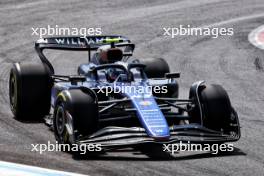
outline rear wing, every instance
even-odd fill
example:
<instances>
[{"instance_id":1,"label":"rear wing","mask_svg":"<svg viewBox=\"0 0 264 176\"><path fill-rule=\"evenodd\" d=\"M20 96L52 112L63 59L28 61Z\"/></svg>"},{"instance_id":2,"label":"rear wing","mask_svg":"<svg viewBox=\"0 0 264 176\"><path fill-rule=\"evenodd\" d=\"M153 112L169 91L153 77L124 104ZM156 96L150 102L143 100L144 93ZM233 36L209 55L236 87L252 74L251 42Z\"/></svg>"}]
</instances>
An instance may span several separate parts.
<instances>
[{"instance_id":1,"label":"rear wing","mask_svg":"<svg viewBox=\"0 0 264 176\"><path fill-rule=\"evenodd\" d=\"M89 62L90 60L90 51L98 49L101 46L106 45L113 44L116 46L126 46L130 45L134 50L134 44L132 44L128 38L122 36L114 35L108 36L80 36L60 37L56 37L42 38L36 41L35 44L35 49L37 52L42 62L47 65L52 73L53 75L54 73L54 69L52 65L48 60L43 53L44 48L45 49L50 49L69 50L75 50L88 51L89 53Z\"/></svg>"},{"instance_id":2,"label":"rear wing","mask_svg":"<svg viewBox=\"0 0 264 176\"><path fill-rule=\"evenodd\" d=\"M116 36L112 35L114 36L85 36L87 37L82 36L64 37L58 37L42 38L36 41L35 46L35 48L43 49L47 48L51 49L55 49L74 50L95 50L99 48L100 46L105 45L112 43L130 43L130 41L128 38L121 36Z\"/></svg>"}]
</instances>

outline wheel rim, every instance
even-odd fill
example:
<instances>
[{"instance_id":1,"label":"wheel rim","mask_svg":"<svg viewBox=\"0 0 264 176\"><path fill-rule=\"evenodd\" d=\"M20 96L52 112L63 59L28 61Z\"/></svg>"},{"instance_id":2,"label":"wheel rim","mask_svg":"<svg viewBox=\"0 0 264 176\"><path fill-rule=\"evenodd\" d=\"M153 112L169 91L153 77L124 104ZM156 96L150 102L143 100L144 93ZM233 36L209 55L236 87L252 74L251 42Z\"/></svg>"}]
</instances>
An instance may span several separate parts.
<instances>
[{"instance_id":1,"label":"wheel rim","mask_svg":"<svg viewBox=\"0 0 264 176\"><path fill-rule=\"evenodd\" d=\"M65 143L67 141L67 137L66 122L66 115L63 107L61 106L59 106L56 112L56 125L55 125L57 133L58 133L58 139L60 143Z\"/></svg>"},{"instance_id":2,"label":"wheel rim","mask_svg":"<svg viewBox=\"0 0 264 176\"><path fill-rule=\"evenodd\" d=\"M10 78L10 83L9 87L10 91L9 89L10 97L10 101L11 109L14 111L16 109L17 103L17 82L15 77L13 73Z\"/></svg>"}]
</instances>

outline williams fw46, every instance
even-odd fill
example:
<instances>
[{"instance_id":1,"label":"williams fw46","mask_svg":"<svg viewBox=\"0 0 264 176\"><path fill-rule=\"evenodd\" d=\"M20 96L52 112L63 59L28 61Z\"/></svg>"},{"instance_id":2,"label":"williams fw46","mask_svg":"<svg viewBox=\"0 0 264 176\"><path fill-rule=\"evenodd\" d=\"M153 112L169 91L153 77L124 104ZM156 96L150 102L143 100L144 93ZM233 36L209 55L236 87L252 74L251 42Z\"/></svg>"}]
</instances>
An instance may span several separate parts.
<instances>
[{"instance_id":1,"label":"williams fw46","mask_svg":"<svg viewBox=\"0 0 264 176\"><path fill-rule=\"evenodd\" d=\"M163 59L148 58L144 59L136 59L132 56L135 46L128 38L121 36L89 36L87 37L68 37L46 38L38 40L35 44L35 48L41 60L41 64L15 63L11 69L9 90L11 109L15 117L20 120L39 119L49 116L57 142L65 144L100 144L106 150L128 147L138 147L148 144L158 145L181 142L202 143L222 143L236 141L240 139L240 128L237 114L232 106L227 93L221 85L209 85L202 81L194 82L190 87L189 96L186 100L178 98L178 83L176 79L180 77L180 73L171 73L167 62ZM52 65L43 53L44 49L88 51L88 62L80 64L75 75L56 75Z\"/></svg>"}]
</instances>

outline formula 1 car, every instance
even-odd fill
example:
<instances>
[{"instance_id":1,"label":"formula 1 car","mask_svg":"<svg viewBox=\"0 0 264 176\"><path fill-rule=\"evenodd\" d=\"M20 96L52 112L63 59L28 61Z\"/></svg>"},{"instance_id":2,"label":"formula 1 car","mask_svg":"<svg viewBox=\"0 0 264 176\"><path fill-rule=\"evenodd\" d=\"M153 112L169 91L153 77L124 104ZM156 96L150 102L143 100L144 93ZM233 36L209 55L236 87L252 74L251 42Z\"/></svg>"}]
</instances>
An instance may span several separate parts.
<instances>
[{"instance_id":1,"label":"formula 1 car","mask_svg":"<svg viewBox=\"0 0 264 176\"><path fill-rule=\"evenodd\" d=\"M128 38L121 36L88 36L86 37L54 37L39 39L35 44L35 48L42 62L38 64L15 63L11 69L9 88L11 110L16 118L20 120L33 119L40 119L46 116L50 117L56 139L59 143L78 144L99 144L105 149L121 148L146 144L166 144L179 142L208 143L222 143L236 141L240 139L240 127L237 113L231 105L227 92L219 85L208 85L203 81L197 81L191 85L188 99L178 99L179 87L176 79L180 77L180 73L171 73L167 62L160 58L134 59L132 56L135 46ZM77 69L76 75L56 75L53 67L43 53L44 49L88 51L88 62L80 65ZM49 116L52 107L54 116Z\"/></svg>"}]
</instances>

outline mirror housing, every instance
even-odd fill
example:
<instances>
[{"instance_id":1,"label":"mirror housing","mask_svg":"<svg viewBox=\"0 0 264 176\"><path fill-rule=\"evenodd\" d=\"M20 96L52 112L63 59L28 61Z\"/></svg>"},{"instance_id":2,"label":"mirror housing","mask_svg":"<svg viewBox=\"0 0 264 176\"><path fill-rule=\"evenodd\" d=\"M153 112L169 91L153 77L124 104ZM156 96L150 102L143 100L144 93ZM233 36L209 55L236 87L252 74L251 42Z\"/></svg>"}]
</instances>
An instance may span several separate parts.
<instances>
[{"instance_id":1,"label":"mirror housing","mask_svg":"<svg viewBox=\"0 0 264 176\"><path fill-rule=\"evenodd\" d=\"M180 72L176 72L172 73L167 73L165 74L165 78L169 79L176 78L180 78Z\"/></svg>"}]
</instances>

